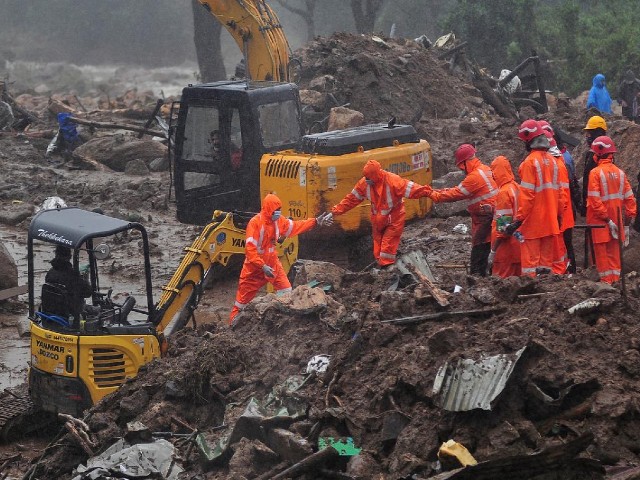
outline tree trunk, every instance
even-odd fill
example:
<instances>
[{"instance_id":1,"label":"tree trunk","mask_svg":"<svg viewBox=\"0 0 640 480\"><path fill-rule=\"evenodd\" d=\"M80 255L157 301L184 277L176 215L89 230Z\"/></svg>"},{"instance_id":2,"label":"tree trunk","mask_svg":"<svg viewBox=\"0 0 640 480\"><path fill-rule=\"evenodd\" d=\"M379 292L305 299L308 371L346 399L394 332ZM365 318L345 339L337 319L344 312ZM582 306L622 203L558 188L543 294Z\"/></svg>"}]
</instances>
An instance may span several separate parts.
<instances>
[{"instance_id":1,"label":"tree trunk","mask_svg":"<svg viewBox=\"0 0 640 480\"><path fill-rule=\"evenodd\" d=\"M385 0L350 0L351 7L356 27L357 33L372 33L374 30L376 18Z\"/></svg>"},{"instance_id":2,"label":"tree trunk","mask_svg":"<svg viewBox=\"0 0 640 480\"><path fill-rule=\"evenodd\" d=\"M221 48L220 35L222 28L221 24L196 0L192 0L192 7L194 26L194 41L200 73L200 81L205 82L210 82L220 80L224 80L227 78Z\"/></svg>"},{"instance_id":3,"label":"tree trunk","mask_svg":"<svg viewBox=\"0 0 640 480\"><path fill-rule=\"evenodd\" d=\"M304 1L306 9L296 7L292 5L286 0L275 0L286 9L293 13L300 16L305 22L307 26L307 41L311 41L315 36L315 27L314 14L317 2L317 0L306 0Z\"/></svg>"}]
</instances>

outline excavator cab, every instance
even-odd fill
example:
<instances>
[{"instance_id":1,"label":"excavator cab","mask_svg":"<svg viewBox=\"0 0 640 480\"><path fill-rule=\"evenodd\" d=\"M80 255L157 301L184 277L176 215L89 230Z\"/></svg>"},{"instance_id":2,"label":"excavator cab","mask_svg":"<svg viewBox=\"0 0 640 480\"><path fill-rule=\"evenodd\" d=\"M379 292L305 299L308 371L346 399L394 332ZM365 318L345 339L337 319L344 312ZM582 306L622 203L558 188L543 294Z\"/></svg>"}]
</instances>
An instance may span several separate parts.
<instances>
[{"instance_id":1,"label":"excavator cab","mask_svg":"<svg viewBox=\"0 0 640 480\"><path fill-rule=\"evenodd\" d=\"M204 225L209 221L214 210L256 212L260 210L260 160L264 153L284 150L295 147L303 136L298 88L294 83L228 81L197 85L190 85L183 89L176 124L172 127L174 179L178 221L185 223Z\"/></svg>"},{"instance_id":2,"label":"excavator cab","mask_svg":"<svg viewBox=\"0 0 640 480\"><path fill-rule=\"evenodd\" d=\"M154 321L155 312L152 291L148 236L142 225L75 208L61 208L41 211L32 219L28 234L28 261L29 317L31 324L31 361L29 375L29 385L32 401L40 410L77 415L130 378L136 375L139 367L161 354ZM109 256L108 241L122 233L140 238L142 247L141 272L144 279L142 289L144 297L138 306L132 295L119 304L111 298L111 289L101 289L100 270L104 271L108 266L101 262ZM52 266L49 270L47 262L53 257Z\"/></svg>"}]
</instances>

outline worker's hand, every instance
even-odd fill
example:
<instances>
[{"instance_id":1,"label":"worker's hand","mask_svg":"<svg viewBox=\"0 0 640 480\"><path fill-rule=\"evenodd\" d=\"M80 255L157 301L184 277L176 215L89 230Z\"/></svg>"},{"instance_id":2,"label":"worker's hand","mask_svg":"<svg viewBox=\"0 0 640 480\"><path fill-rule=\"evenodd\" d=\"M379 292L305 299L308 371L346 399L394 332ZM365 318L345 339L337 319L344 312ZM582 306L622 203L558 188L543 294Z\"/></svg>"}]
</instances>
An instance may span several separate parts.
<instances>
[{"instance_id":1,"label":"worker's hand","mask_svg":"<svg viewBox=\"0 0 640 480\"><path fill-rule=\"evenodd\" d=\"M615 239L619 239L619 231L618 227L613 220L609 219L607 223L612 237Z\"/></svg>"},{"instance_id":2,"label":"worker's hand","mask_svg":"<svg viewBox=\"0 0 640 480\"><path fill-rule=\"evenodd\" d=\"M624 226L624 234L625 238L623 243L624 247L627 247L629 245L630 239L630 227L628 226Z\"/></svg>"},{"instance_id":3,"label":"worker's hand","mask_svg":"<svg viewBox=\"0 0 640 480\"><path fill-rule=\"evenodd\" d=\"M262 268L263 271L265 276L271 278L275 277L275 272L273 268L268 265L265 264Z\"/></svg>"},{"instance_id":4,"label":"worker's hand","mask_svg":"<svg viewBox=\"0 0 640 480\"><path fill-rule=\"evenodd\" d=\"M333 213L329 212L325 212L325 213L320 214L316 219L318 226L331 226L333 223Z\"/></svg>"},{"instance_id":5,"label":"worker's hand","mask_svg":"<svg viewBox=\"0 0 640 480\"><path fill-rule=\"evenodd\" d=\"M514 232L522 225L522 221L518 220L516 221L506 225L504 229L504 233L507 235L513 235Z\"/></svg>"},{"instance_id":6,"label":"worker's hand","mask_svg":"<svg viewBox=\"0 0 640 480\"><path fill-rule=\"evenodd\" d=\"M418 193L419 197L430 197L431 194L433 190L431 186L429 185L423 185L425 186L421 186L418 190Z\"/></svg>"},{"instance_id":7,"label":"worker's hand","mask_svg":"<svg viewBox=\"0 0 640 480\"><path fill-rule=\"evenodd\" d=\"M491 274L492 268L494 261L496 253L496 251L492 250L491 250L488 257L488 273Z\"/></svg>"}]
</instances>

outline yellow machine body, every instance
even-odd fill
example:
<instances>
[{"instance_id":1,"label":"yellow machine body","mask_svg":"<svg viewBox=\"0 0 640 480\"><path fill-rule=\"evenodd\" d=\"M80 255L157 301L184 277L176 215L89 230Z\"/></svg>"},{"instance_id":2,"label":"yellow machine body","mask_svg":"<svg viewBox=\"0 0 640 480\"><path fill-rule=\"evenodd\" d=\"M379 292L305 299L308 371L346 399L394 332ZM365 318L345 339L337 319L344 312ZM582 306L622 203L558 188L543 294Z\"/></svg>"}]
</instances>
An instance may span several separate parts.
<instances>
[{"instance_id":1,"label":"yellow machine body","mask_svg":"<svg viewBox=\"0 0 640 480\"><path fill-rule=\"evenodd\" d=\"M362 170L367 160L371 159L379 161L384 169L423 185L431 184L432 177L432 159L430 146L425 139L415 143L407 143L334 156L302 153L290 150L264 155L261 160L261 197L271 192L277 193L283 204L283 214L296 220L304 219L323 211L327 211L334 205L340 202L353 188L362 175ZM367 199L347 213L335 218L335 223L344 233L361 235L370 231L370 203ZM425 217L431 207L431 200L427 198L416 200L405 200L406 220ZM312 235L335 234L333 229L315 229Z\"/></svg>"}]
</instances>

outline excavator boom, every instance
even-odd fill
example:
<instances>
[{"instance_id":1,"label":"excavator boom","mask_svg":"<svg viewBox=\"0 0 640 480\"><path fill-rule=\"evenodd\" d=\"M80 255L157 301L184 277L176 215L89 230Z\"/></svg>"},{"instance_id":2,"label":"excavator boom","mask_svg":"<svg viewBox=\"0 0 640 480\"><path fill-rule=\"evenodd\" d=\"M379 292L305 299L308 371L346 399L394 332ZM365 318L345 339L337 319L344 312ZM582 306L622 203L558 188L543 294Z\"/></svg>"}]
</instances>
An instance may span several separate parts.
<instances>
[{"instance_id":1,"label":"excavator boom","mask_svg":"<svg viewBox=\"0 0 640 480\"><path fill-rule=\"evenodd\" d=\"M199 0L202 5L227 29L245 56L247 76L249 80L288 81L289 52L290 48L277 15L263 0Z\"/></svg>"},{"instance_id":2,"label":"excavator boom","mask_svg":"<svg viewBox=\"0 0 640 480\"><path fill-rule=\"evenodd\" d=\"M244 255L246 233L244 227L253 214L242 215L237 213L214 211L213 221L206 225L200 234L193 242L191 246L185 248L185 254L179 266L168 284L163 287L163 293L156 308L155 319L156 329L161 337L167 337L183 327L198 304L206 278L215 264L226 266L233 254ZM286 273L297 259L298 245L297 237L287 240L276 246L278 254ZM237 226L234 220L245 221L245 225ZM167 342L163 340L163 349Z\"/></svg>"}]
</instances>

